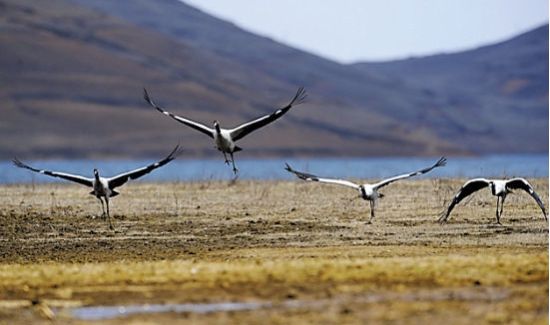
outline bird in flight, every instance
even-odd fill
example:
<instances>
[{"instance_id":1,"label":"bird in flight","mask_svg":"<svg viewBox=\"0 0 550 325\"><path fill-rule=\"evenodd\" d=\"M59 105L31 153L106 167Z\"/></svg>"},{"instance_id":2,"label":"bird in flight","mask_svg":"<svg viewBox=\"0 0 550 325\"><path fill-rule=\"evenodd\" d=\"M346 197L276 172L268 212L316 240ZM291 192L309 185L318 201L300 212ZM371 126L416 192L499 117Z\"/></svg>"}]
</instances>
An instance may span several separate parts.
<instances>
[{"instance_id":1,"label":"bird in flight","mask_svg":"<svg viewBox=\"0 0 550 325\"><path fill-rule=\"evenodd\" d=\"M217 120L213 122L212 128L198 122L193 121L187 118L179 116L165 110L153 102L145 88L144 91L144 98L149 104L160 112L172 118L177 121L205 134L214 140L216 148L223 153L226 164L232 164L234 174L237 175L238 170L235 164L233 153L243 150L236 145L236 141L241 139L250 133L282 117L291 107L303 103L307 96L303 87L300 87L290 102L285 106L276 110L271 114L260 117L231 129L220 128L220 124ZM229 153L230 160L226 157Z\"/></svg>"},{"instance_id":2,"label":"bird in flight","mask_svg":"<svg viewBox=\"0 0 550 325\"><path fill-rule=\"evenodd\" d=\"M81 184L93 188L90 194L95 196L101 203L103 213L101 217L107 216L110 229L113 230L114 228L111 221L109 210L109 199L120 194L114 189L121 186L131 179L133 180L139 178L168 163L175 158L179 150L179 146L178 144L166 158L152 164L108 178L100 176L98 169L93 169L94 177L92 178L61 172L38 169L25 164L15 157L12 162L18 167L27 169L35 172L54 177L60 178ZM105 204L107 208L105 211Z\"/></svg>"},{"instance_id":3,"label":"bird in flight","mask_svg":"<svg viewBox=\"0 0 550 325\"><path fill-rule=\"evenodd\" d=\"M362 184L357 184L346 180L326 178L319 177L314 175L297 171L291 168L290 164L286 164L286 170L294 174L299 178L306 181L312 181L332 184L341 185L353 188L359 191L359 197L365 200L368 200L370 204L371 214L369 224L375 216L375 210L377 199L385 196L379 192L380 189L396 181L427 173L431 171L432 169L446 165L446 157L441 157L435 164L427 168L417 171L392 177L373 184L366 183Z\"/></svg>"},{"instance_id":4,"label":"bird in flight","mask_svg":"<svg viewBox=\"0 0 550 325\"><path fill-rule=\"evenodd\" d=\"M523 178L515 178L508 180L491 180L483 178L470 179L465 183L454 197L448 208L444 211L439 219L440 224L447 221L453 208L466 197L484 188L490 188L492 195L497 197L496 218L497 224L501 224L500 220L503 210L503 206L507 195L516 189L523 190L529 194L537 203L542 210L545 220L547 220L547 214L543 203L529 182Z\"/></svg>"}]
</instances>

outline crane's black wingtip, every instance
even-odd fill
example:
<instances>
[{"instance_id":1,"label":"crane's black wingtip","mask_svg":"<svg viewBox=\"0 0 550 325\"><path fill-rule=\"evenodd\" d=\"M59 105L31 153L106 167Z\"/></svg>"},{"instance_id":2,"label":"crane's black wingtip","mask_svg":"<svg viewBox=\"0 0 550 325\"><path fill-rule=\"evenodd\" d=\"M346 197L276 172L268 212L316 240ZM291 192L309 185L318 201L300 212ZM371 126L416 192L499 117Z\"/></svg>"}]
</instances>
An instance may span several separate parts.
<instances>
[{"instance_id":1,"label":"crane's black wingtip","mask_svg":"<svg viewBox=\"0 0 550 325\"><path fill-rule=\"evenodd\" d=\"M298 89L297 96L297 102L299 103L303 103L306 99L308 95L304 87L302 86Z\"/></svg>"},{"instance_id":2,"label":"crane's black wingtip","mask_svg":"<svg viewBox=\"0 0 550 325\"><path fill-rule=\"evenodd\" d=\"M304 103L306 98L307 98L307 92L306 92L304 87L302 86L300 87L299 87L295 95L287 106L286 105L287 108Z\"/></svg>"},{"instance_id":3,"label":"crane's black wingtip","mask_svg":"<svg viewBox=\"0 0 550 325\"><path fill-rule=\"evenodd\" d=\"M285 162L285 170L290 171L288 172L292 172L293 171L289 164Z\"/></svg>"},{"instance_id":4,"label":"crane's black wingtip","mask_svg":"<svg viewBox=\"0 0 550 325\"><path fill-rule=\"evenodd\" d=\"M150 98L146 89L147 88L143 88L143 97L147 102L151 102Z\"/></svg>"},{"instance_id":5,"label":"crane's black wingtip","mask_svg":"<svg viewBox=\"0 0 550 325\"><path fill-rule=\"evenodd\" d=\"M12 160L13 164L19 167L26 167L26 165L16 157L15 156Z\"/></svg>"},{"instance_id":6,"label":"crane's black wingtip","mask_svg":"<svg viewBox=\"0 0 550 325\"><path fill-rule=\"evenodd\" d=\"M29 169L31 170L35 170L21 161L16 157L15 156L12 160L13 164L18 167L23 168Z\"/></svg>"},{"instance_id":7,"label":"crane's black wingtip","mask_svg":"<svg viewBox=\"0 0 550 325\"><path fill-rule=\"evenodd\" d=\"M181 145L178 143L168 156L171 159L175 159L176 157L180 155L183 150L183 148L179 146Z\"/></svg>"},{"instance_id":8,"label":"crane's black wingtip","mask_svg":"<svg viewBox=\"0 0 550 325\"><path fill-rule=\"evenodd\" d=\"M436 166L440 167L442 166L446 166L447 162L447 158L444 156L443 156L437 161Z\"/></svg>"}]
</instances>

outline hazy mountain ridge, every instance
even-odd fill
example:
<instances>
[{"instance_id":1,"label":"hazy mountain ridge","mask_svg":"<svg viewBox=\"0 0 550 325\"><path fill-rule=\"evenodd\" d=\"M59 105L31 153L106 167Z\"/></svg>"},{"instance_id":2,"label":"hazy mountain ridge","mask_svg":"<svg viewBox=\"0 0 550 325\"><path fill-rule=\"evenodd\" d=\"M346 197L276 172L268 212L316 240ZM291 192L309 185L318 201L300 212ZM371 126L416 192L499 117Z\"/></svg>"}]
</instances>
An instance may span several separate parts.
<instances>
[{"instance_id":1,"label":"hazy mountain ridge","mask_svg":"<svg viewBox=\"0 0 550 325\"><path fill-rule=\"evenodd\" d=\"M308 104L297 107L281 120L254 134L254 139L243 139L244 155L429 155L477 152L490 148L497 152L504 150L495 136L491 119L465 118L448 103L452 96L397 77L385 68L357 65L342 65L283 45L244 31L233 25L207 15L176 0L103 1L53 0L47 2L4 0L0 2L0 38L3 50L0 54L1 82L0 98L4 104L5 122L0 125L0 157L22 155L26 157L86 157L159 155L179 141L190 157L218 154L209 139L159 114L147 106L141 98L142 87L147 87L154 100L171 111L208 123L217 117L225 126L231 126L270 111L288 101L299 85L304 85L310 94ZM520 134L516 142L504 149L511 151L544 152L548 147L547 138L524 145L527 137ZM526 106L538 120L545 117L529 95L524 95L521 104L522 113L513 118L524 118ZM466 130L475 134L479 142L458 140L455 135ZM546 109L546 125L529 128L529 136L540 136L544 127L547 133L548 113ZM508 98L497 98L508 103Z\"/></svg>"},{"instance_id":2,"label":"hazy mountain ridge","mask_svg":"<svg viewBox=\"0 0 550 325\"><path fill-rule=\"evenodd\" d=\"M456 129L462 132L468 142L477 143L481 140L483 145L481 149L487 148L505 151L516 151L518 147L526 151L542 151L547 150L548 116L548 24L506 41L468 51L395 61L378 63L361 63L353 65L365 71L396 80L411 87L415 87L424 91L439 99L442 105L459 121L463 117L465 122L456 124L464 126L464 130ZM490 134L503 142L495 145L483 138L479 139L478 134Z\"/></svg>"}]
</instances>

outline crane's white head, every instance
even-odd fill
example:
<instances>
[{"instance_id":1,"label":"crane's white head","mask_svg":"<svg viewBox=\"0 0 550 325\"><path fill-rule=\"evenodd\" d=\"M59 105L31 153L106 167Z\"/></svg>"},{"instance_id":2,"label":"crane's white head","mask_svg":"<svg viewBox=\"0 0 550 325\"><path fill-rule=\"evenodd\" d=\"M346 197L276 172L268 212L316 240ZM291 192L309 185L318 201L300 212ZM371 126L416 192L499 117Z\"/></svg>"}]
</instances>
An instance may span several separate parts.
<instances>
[{"instance_id":1,"label":"crane's white head","mask_svg":"<svg viewBox=\"0 0 550 325\"><path fill-rule=\"evenodd\" d=\"M221 133L221 131L219 123L216 119L213 123L213 125L215 129L218 133Z\"/></svg>"},{"instance_id":2,"label":"crane's white head","mask_svg":"<svg viewBox=\"0 0 550 325\"><path fill-rule=\"evenodd\" d=\"M99 179L99 173L97 169L95 167L93 171L94 173L94 175L96 179Z\"/></svg>"}]
</instances>

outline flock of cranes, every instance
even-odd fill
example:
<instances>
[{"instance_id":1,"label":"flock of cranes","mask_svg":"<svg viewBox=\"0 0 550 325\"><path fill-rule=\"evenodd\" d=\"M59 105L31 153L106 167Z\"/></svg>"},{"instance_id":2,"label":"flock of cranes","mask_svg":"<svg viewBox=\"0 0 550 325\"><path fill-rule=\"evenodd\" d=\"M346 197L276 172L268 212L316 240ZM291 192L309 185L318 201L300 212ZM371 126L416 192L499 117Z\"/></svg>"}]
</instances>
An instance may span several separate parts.
<instances>
[{"instance_id":1,"label":"flock of cranes","mask_svg":"<svg viewBox=\"0 0 550 325\"><path fill-rule=\"evenodd\" d=\"M145 88L144 97L148 104L163 114L212 138L217 149L223 153L226 164L232 163L232 171L236 176L238 171L234 159L234 153L243 150L235 144L236 142L252 132L275 121L288 112L291 108L304 102L307 96L304 88L300 87L290 102L272 113L230 129L221 128L218 120L214 121L212 128L187 118L179 116L165 110L153 102ZM12 159L15 166L53 177L60 178L93 188L90 194L95 196L101 202L102 210L102 217L108 219L110 229L114 229L111 220L109 209L109 199L119 194L115 189L123 185L130 180L139 178L167 164L176 158L180 150L178 145L163 159L149 165L111 177L102 177L97 169L94 169L92 178L67 173L34 168L22 162L16 158ZM439 218L439 222L446 222L455 206L465 198L483 188L490 188L493 195L497 197L496 221L499 225L506 196L514 190L524 190L534 199L541 209L545 220L547 220L547 213L542 201L528 181L522 178L516 178L508 180L490 180L482 178L478 178L467 181L456 194L448 207ZM379 190L396 181L427 173L438 167L446 166L446 158L442 157L431 166L417 171L392 177L373 184L358 184L345 180L321 177L295 170L287 163L285 169L302 180L347 186L358 191L361 198L370 202L370 223L375 216L376 201L384 196Z\"/></svg>"}]
</instances>

